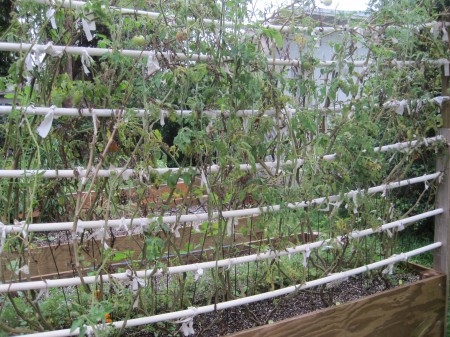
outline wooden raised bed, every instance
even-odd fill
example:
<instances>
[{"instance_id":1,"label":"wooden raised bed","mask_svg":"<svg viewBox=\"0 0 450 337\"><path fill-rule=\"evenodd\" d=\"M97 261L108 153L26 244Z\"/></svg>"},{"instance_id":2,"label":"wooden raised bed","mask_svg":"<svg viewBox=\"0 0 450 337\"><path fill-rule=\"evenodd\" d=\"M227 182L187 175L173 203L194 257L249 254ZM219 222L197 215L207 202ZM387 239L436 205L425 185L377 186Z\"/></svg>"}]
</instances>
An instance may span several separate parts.
<instances>
[{"instance_id":1,"label":"wooden raised bed","mask_svg":"<svg viewBox=\"0 0 450 337\"><path fill-rule=\"evenodd\" d=\"M421 269L421 280L416 282L372 295L337 306L331 307L263 326L254 328L228 335L230 337L296 337L380 337L443 337L446 323L446 276L433 270L414 265L413 268Z\"/></svg>"},{"instance_id":2,"label":"wooden raised bed","mask_svg":"<svg viewBox=\"0 0 450 337\"><path fill-rule=\"evenodd\" d=\"M31 249L25 253L25 257L28 262L30 279L50 278L58 276L66 276L74 274L73 264L73 244L62 244L39 247ZM207 236L201 232L197 232L190 226L179 228L180 238L175 238L173 233L169 233L176 248L184 252L180 255L184 263L193 263L215 259L215 236L208 232ZM259 230L247 231L242 229L251 227L247 223L257 221L257 217L245 218L239 218L235 226L235 234L225 238L222 253L224 257L233 257L257 252L259 246L269 243L269 239L263 236L263 231ZM142 235L127 235L106 239L107 244L119 253L131 252L127 258L112 259L111 265L119 266L132 260L139 260L144 247L144 239ZM94 270L102 261L101 250L101 243L96 240L92 239L80 245L80 254L85 272ZM295 244L314 241L316 236L310 237L308 233L293 235L286 239ZM12 252L3 256L3 267L7 261L19 256ZM3 271L6 281L13 278L9 270L5 269ZM175 257L174 248L170 247L168 252L170 258ZM167 233L159 232L157 236L165 240ZM270 239L272 245L280 239ZM188 251L187 246L191 247Z\"/></svg>"},{"instance_id":3,"label":"wooden raised bed","mask_svg":"<svg viewBox=\"0 0 450 337\"><path fill-rule=\"evenodd\" d=\"M139 202L139 206L150 204L154 207L159 208L167 198L171 192L171 188L164 184L162 185L150 187L146 192L144 197ZM182 182L178 182L175 187L172 197L168 205L175 208L177 205L182 203L184 198L188 196L188 187ZM94 190L88 195L83 192L83 198L87 198L86 199L82 206L82 210L88 210L96 201L100 206L106 201L105 196L102 192L98 195ZM125 188L120 190L120 198L126 202L130 201L136 203L138 200L136 188ZM71 197L74 203L78 193L72 193ZM193 186L197 187L199 186L195 185Z\"/></svg>"}]
</instances>

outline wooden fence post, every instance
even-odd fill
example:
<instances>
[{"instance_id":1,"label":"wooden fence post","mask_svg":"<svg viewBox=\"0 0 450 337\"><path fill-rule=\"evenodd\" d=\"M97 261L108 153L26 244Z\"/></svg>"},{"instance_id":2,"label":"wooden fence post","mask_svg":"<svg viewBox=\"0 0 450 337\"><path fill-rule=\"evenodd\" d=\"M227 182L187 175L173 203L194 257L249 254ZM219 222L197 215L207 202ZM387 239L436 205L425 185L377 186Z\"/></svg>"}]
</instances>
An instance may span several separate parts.
<instances>
[{"instance_id":1,"label":"wooden fence post","mask_svg":"<svg viewBox=\"0 0 450 337\"><path fill-rule=\"evenodd\" d=\"M445 291L446 297L445 313L449 312L448 311L449 283L450 269L450 169L449 165L450 153L450 147L447 145L450 144L450 101L444 101L441 108L441 113L443 122L443 126L439 130L439 134L446 138L447 147L438 155L436 166L437 170L443 173L442 181L438 184L437 197L437 207L444 209L443 213L435 217L435 242L442 242L442 247L434 252L434 269L438 270L446 275ZM448 90L448 78L443 79L443 95L446 95ZM444 324L444 336L447 336L447 324ZM443 319L447 319L446 315Z\"/></svg>"},{"instance_id":2,"label":"wooden fence post","mask_svg":"<svg viewBox=\"0 0 450 337\"><path fill-rule=\"evenodd\" d=\"M450 232L449 228L450 224L450 173L449 164L450 152L450 148L448 147L439 154L437 161L437 170L444 174L438 187L437 194L437 207L444 209L443 213L435 217L435 242L439 241L442 242L442 247L434 252L434 268L448 276L450 269L449 244L450 244ZM450 141L450 128L443 128L439 130L439 134L445 137L448 144Z\"/></svg>"},{"instance_id":3,"label":"wooden fence post","mask_svg":"<svg viewBox=\"0 0 450 337\"><path fill-rule=\"evenodd\" d=\"M448 147L438 155L436 166L437 170L444 174L440 184L438 185L437 196L437 207L444 209L443 213L435 217L435 242L441 241L443 245L439 250L435 251L434 258L434 268L439 271L447 275L447 291L449 283L448 281L450 268L450 260L449 251L450 237L449 239L450 232L449 228L450 224L450 170L449 166L450 148ZM444 100L441 107L442 127L438 132L446 139L446 143L450 145L450 101ZM450 89L449 77L447 76L444 67L441 70L441 81L442 85L441 92L442 96L448 96Z\"/></svg>"}]
</instances>

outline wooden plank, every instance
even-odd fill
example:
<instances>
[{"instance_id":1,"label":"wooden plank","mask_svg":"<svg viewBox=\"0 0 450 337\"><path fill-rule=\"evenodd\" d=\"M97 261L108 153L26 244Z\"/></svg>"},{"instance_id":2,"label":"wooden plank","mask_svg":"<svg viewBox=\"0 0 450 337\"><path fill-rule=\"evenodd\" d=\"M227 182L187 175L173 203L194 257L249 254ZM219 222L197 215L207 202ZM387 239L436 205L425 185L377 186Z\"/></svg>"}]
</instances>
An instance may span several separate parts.
<instances>
[{"instance_id":1,"label":"wooden plank","mask_svg":"<svg viewBox=\"0 0 450 337\"><path fill-rule=\"evenodd\" d=\"M36 248L32 249L25 253L30 272L30 279L38 279L44 276L48 278L57 276L73 274L73 247L70 243ZM179 229L180 238L174 238L171 232L172 241L177 249L187 252L181 256L184 263L193 263L213 259L215 254L216 236L210 233L205 237L205 233L197 233L190 225ZM256 252L259 245L268 243L269 239L263 237L263 232L259 230L250 231L243 228L250 228L248 221L257 222L257 217L250 218L240 218L235 226L235 235L225 238L222 250L223 257L233 257ZM116 266L123 262L128 262L132 260L140 260L144 245L143 235L133 235L131 236L120 236L107 240L107 244L118 252L130 252L130 257L111 261L111 264ZM80 246L79 256L86 271L92 270L101 264L103 260L101 255L100 242L94 240L91 240ZM310 238L308 234L301 234L287 238L293 243L312 241L316 237ZM4 267L8 261L12 261L19 256L15 253L5 253L2 258ZM4 270L6 280L13 278L10 271ZM167 253L174 257L174 249L172 246ZM167 235L160 232L158 236L165 240ZM272 245L278 239L272 239ZM189 243L191 248L187 250Z\"/></svg>"},{"instance_id":2,"label":"wooden plank","mask_svg":"<svg viewBox=\"0 0 450 337\"><path fill-rule=\"evenodd\" d=\"M35 248L31 249L25 253L25 258L28 262L31 279L42 275L57 275L62 273L66 275L72 273L73 269L72 265L74 252L72 244L62 244ZM209 233L205 238L205 233L200 233L195 231L192 226L186 226L179 229L180 234L180 238L174 238L172 233L170 234L175 245L180 250L185 250L190 242L192 249L200 249L204 240L203 247L208 248L214 245L215 237ZM142 235L133 235L131 236L120 236L106 240L107 244L118 252L133 251L133 253L129 260L138 260L144 247L144 240ZM83 266L87 269L94 268L102 263L101 249L101 243L92 239L80 246L79 255ZM244 236L241 232L243 227L248 227L247 223L250 218L240 218L235 227L237 234L224 241L224 244L229 245L236 243L250 242L258 240L262 238L262 231L257 231L249 232ZM2 257L3 263L1 264L5 267L8 261L12 261L20 256L17 253L5 251ZM3 274L7 280L12 279L12 275L10 271L5 269ZM167 235L161 232L157 235L163 239L165 239ZM125 260L125 259L113 261L117 263ZM169 253L173 253L173 248L170 248ZM253 217L252 221L256 221L257 217Z\"/></svg>"},{"instance_id":3,"label":"wooden plank","mask_svg":"<svg viewBox=\"0 0 450 337\"><path fill-rule=\"evenodd\" d=\"M439 271L449 276L450 266L449 248L450 238L450 178L449 159L450 153L448 148L438 157L437 164L437 170L444 173L441 183L438 185L437 198L437 207L443 208L444 212L442 214L435 216L435 242L442 242L442 247L434 252L434 268ZM450 129L440 129L439 133L447 139L448 144L450 141Z\"/></svg>"},{"instance_id":4,"label":"wooden plank","mask_svg":"<svg viewBox=\"0 0 450 337\"><path fill-rule=\"evenodd\" d=\"M314 337L402 337L443 337L446 319L445 302L446 288L445 290L446 276L441 274L420 281L347 303L260 327L255 328L229 335L229 337Z\"/></svg>"},{"instance_id":5,"label":"wooden plank","mask_svg":"<svg viewBox=\"0 0 450 337\"><path fill-rule=\"evenodd\" d=\"M446 300L445 307L447 312L448 310L450 266L450 165L450 149L448 145L450 142L450 118L450 102L445 102L441 110L445 128L439 129L439 134L445 137L447 146L438 156L436 165L437 171L441 171L443 174L442 181L438 185L436 199L437 203L437 207L443 209L443 213L439 215L435 216L434 241L437 242L442 242L442 246L434 252L434 259L433 264L435 269L444 274L447 275L446 286L446 292L444 296ZM447 334L447 326L445 326L445 330L443 336Z\"/></svg>"},{"instance_id":6,"label":"wooden plank","mask_svg":"<svg viewBox=\"0 0 450 337\"><path fill-rule=\"evenodd\" d=\"M160 185L158 186L153 186L149 187L145 194L139 202L140 205L145 204L153 203L155 207L160 207L170 194L171 189L166 185ZM184 198L188 197L188 204L192 198L188 196L189 188L182 182L178 182L175 187L173 195L169 204L169 206L174 207L182 203ZM90 209L94 202L97 202L100 206L104 204L107 199L106 193L100 192L98 196L96 191L91 191L88 196L84 191L82 196L86 199L82 206L83 211L84 210ZM126 202L137 202L138 200L136 188L133 187L129 188L124 188L120 189L121 198ZM74 204L78 193L71 193L70 196ZM192 200L195 204L197 200Z\"/></svg>"}]
</instances>

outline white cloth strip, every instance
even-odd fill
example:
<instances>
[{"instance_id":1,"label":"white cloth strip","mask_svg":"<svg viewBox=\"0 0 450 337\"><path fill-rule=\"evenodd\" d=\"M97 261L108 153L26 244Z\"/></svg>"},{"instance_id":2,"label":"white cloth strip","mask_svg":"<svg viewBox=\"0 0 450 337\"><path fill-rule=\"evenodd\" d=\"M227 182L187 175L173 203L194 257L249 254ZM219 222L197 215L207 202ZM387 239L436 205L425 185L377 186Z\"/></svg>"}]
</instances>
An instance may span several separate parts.
<instances>
[{"instance_id":1,"label":"white cloth strip","mask_svg":"<svg viewBox=\"0 0 450 337\"><path fill-rule=\"evenodd\" d=\"M57 26L55 17L55 13L56 13L55 9L51 7L47 10L46 15L47 19L49 19L51 23L52 29L57 29Z\"/></svg>"},{"instance_id":2,"label":"white cloth strip","mask_svg":"<svg viewBox=\"0 0 450 337\"><path fill-rule=\"evenodd\" d=\"M93 37L90 29L89 24L87 20L83 18L81 21L82 21L82 24L83 30L85 34L86 38L88 41L92 41Z\"/></svg>"},{"instance_id":3,"label":"white cloth strip","mask_svg":"<svg viewBox=\"0 0 450 337\"><path fill-rule=\"evenodd\" d=\"M54 113L56 106L52 105L49 109L49 110L45 116L44 119L36 130L36 131L42 138L46 138L49 133L52 126L53 121L54 117Z\"/></svg>"},{"instance_id":4,"label":"white cloth strip","mask_svg":"<svg viewBox=\"0 0 450 337\"><path fill-rule=\"evenodd\" d=\"M229 268L234 265L252 262L267 259L272 259L277 257L307 252L308 250L322 248L336 239L328 239L326 240L318 241L289 248L276 252L271 251L262 253L243 256L228 259L191 264L171 267L169 267L163 272L169 274L178 274L188 272L196 272L200 269L205 270L216 268ZM0 284L0 293L11 291L26 291L26 290L62 287L75 286L83 284L78 276L73 278L57 279L51 279L40 281L36 281L6 284ZM383 231L388 231L393 228L397 228L400 224L400 222L404 225L414 223L423 219L429 218L443 213L443 208L437 209L382 225L377 229L370 228L365 230L350 232L347 237L351 239L359 238ZM87 276L82 279L85 284L92 284L100 281L100 277L104 283L113 280L128 280L128 273L115 273L115 274L96 276ZM154 269L136 271L136 276L142 278L148 278L152 275L162 275L162 271L158 269L155 273ZM337 237L336 240L342 241L343 237Z\"/></svg>"},{"instance_id":5,"label":"white cloth strip","mask_svg":"<svg viewBox=\"0 0 450 337\"><path fill-rule=\"evenodd\" d=\"M361 274L371 270L378 269L396 263L401 262L411 257L439 248L443 245L440 241L432 244L398 255L373 263L342 272L332 274L332 275L304 283L264 293L210 305L151 316L132 319L125 321L117 321L110 324L117 328L137 326L154 323L179 319L192 316L235 307L265 300L285 295L298 291L307 289ZM58 330L25 335L21 335L21 337L45 337L68 336L75 336L79 334L79 328L72 331L69 329Z\"/></svg>"}]
</instances>

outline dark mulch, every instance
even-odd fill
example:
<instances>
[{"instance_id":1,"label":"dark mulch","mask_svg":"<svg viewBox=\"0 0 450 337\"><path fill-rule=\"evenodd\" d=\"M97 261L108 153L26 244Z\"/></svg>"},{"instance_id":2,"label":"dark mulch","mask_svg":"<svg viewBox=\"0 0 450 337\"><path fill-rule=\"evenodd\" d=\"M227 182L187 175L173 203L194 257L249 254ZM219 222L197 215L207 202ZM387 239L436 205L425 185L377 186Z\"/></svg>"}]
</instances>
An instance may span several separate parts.
<instances>
[{"instance_id":1,"label":"dark mulch","mask_svg":"<svg viewBox=\"0 0 450 337\"><path fill-rule=\"evenodd\" d=\"M278 298L254 303L244 306L195 316L194 323L195 336L202 337L224 336L228 334L289 318L325 308L330 305L337 305L363 297L377 293L390 288L394 288L402 284L408 284L419 280L419 275L412 273L398 274L384 278L379 277L369 280L367 276L362 275L350 278L340 284L328 285L325 290L328 295L320 296L320 288L313 288ZM174 325L169 323L160 323L156 325L130 329L126 329L124 335L134 337L155 336L184 336L180 329L181 324Z\"/></svg>"}]
</instances>

